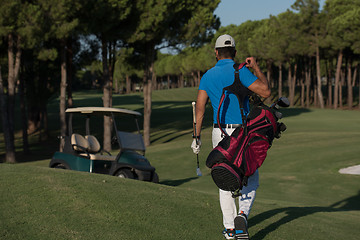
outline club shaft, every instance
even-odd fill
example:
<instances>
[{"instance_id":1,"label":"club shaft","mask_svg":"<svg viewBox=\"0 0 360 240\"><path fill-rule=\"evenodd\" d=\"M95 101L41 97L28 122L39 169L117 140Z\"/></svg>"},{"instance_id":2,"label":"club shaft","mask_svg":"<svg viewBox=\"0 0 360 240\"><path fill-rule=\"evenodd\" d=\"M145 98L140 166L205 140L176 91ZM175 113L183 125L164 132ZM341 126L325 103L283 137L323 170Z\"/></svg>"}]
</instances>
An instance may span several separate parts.
<instances>
[{"instance_id":1,"label":"club shaft","mask_svg":"<svg viewBox=\"0 0 360 240\"><path fill-rule=\"evenodd\" d=\"M192 102L193 114L193 120L194 126L193 124L194 130L194 134L196 141L197 144L198 142L197 134L196 123L196 103L194 102Z\"/></svg>"}]
</instances>

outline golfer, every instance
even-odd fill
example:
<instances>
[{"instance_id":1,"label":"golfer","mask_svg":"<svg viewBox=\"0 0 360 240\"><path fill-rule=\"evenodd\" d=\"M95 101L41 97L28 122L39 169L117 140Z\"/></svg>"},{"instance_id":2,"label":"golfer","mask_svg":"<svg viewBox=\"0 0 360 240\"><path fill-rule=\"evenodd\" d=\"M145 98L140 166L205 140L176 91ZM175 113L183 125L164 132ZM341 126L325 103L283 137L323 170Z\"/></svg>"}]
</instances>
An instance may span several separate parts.
<instances>
[{"instance_id":1,"label":"golfer","mask_svg":"<svg viewBox=\"0 0 360 240\"><path fill-rule=\"evenodd\" d=\"M213 110L213 119L212 144L214 149L223 137L216 120L218 108L223 88L231 85L234 81L234 60L236 53L234 39L229 35L225 34L218 37L215 44L215 53L217 61L216 65L205 73L201 79L196 102L196 124L197 122L196 134L198 141L194 139L191 145L192 150L196 154L200 153L201 142L200 137L202 124L205 112L205 106L210 98ZM241 191L242 195L239 198L239 209L237 209L235 200L230 192L219 189L220 206L223 214L223 224L225 228L223 234L226 239L248 239L247 222L248 217L255 198L256 191L259 185L259 174L257 170L253 175L249 177L247 186L244 186ZM261 71L254 58L250 57L245 59L246 65L239 72L240 79L243 85L253 92L262 97L266 98L270 96L270 91L266 77ZM229 135L238 127L243 124L241 114L239 103L237 97L233 94L226 92L225 99L220 114L221 126ZM249 112L249 99L246 98L244 104L244 112L247 116ZM254 74L248 69L249 68L253 69Z\"/></svg>"}]
</instances>

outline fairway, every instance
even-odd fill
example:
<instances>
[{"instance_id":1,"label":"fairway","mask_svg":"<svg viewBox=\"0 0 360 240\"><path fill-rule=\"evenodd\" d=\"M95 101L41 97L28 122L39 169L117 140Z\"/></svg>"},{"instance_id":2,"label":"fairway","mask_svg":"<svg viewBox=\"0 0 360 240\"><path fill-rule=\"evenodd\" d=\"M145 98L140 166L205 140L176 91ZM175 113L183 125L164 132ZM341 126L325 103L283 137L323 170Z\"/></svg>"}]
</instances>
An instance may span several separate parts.
<instances>
[{"instance_id":1,"label":"fairway","mask_svg":"<svg viewBox=\"0 0 360 240\"><path fill-rule=\"evenodd\" d=\"M190 149L192 112L191 102L195 100L196 92L195 88L154 91L152 117L151 146L147 149L146 156L159 174L161 184L156 184L112 177L103 175L51 169L47 167L49 159L40 158L36 161L13 165L0 163L0 193L2 197L0 201L0 239L160 239L223 239L221 232L223 228L217 190L205 165L206 156L211 150L211 106L207 107L204 128L202 134L202 148L199 155L202 177L196 177L196 157ZM290 108L282 110L287 128L280 139L275 139L266 159L260 170L260 184L254 206L249 218L249 232L252 240L269 239L343 239L352 240L359 239L360 231L360 175L339 174L339 169L360 164L360 111L355 111ZM142 112L141 94L114 96L114 106L127 108ZM89 102L100 102L101 94L86 95L82 93L77 93L75 99L77 106L84 106ZM56 119L56 109L49 111L49 116Z\"/></svg>"}]
</instances>

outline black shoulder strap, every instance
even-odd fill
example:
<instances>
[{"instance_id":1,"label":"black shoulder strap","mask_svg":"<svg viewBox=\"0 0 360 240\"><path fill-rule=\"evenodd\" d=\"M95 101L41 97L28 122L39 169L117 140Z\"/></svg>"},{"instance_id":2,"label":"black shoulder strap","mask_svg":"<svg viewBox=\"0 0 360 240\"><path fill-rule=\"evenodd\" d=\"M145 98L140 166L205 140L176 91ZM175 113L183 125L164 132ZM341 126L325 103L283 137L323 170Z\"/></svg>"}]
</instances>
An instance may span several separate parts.
<instances>
[{"instance_id":1,"label":"black shoulder strap","mask_svg":"<svg viewBox=\"0 0 360 240\"><path fill-rule=\"evenodd\" d=\"M243 103L245 98L251 94L251 91L242 84L239 77L239 70L246 64L244 63L240 64L234 64L235 74L235 79L232 85L225 87L224 90L226 90L232 93L237 96L239 103L240 107L243 108Z\"/></svg>"},{"instance_id":2,"label":"black shoulder strap","mask_svg":"<svg viewBox=\"0 0 360 240\"><path fill-rule=\"evenodd\" d=\"M224 88L223 87L222 97L221 97L218 109L217 116L217 122L223 134L227 135L223 130L220 125L220 112L221 106L225 97L225 91L227 91L233 93L238 99L242 117L242 122L245 123L246 119L246 117L243 111L244 104L243 103L245 98L251 94L252 92L241 83L239 75L239 70L243 67L244 67L246 63L240 63L242 64L235 63L233 66L235 70L234 74L235 78L233 84Z\"/></svg>"}]
</instances>

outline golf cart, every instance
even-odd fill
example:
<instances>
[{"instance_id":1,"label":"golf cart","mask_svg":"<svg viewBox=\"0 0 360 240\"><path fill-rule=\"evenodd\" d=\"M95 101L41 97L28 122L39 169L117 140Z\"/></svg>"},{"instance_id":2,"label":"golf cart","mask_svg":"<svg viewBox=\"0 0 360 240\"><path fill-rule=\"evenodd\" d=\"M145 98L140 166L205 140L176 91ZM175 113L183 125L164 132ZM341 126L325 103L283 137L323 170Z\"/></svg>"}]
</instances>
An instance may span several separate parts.
<instances>
[{"instance_id":1,"label":"golf cart","mask_svg":"<svg viewBox=\"0 0 360 240\"><path fill-rule=\"evenodd\" d=\"M80 107L76 108L70 108L65 111L68 117L68 136L61 136L64 140L64 144L62 152L56 152L53 156L50 162L49 167L96 173L107 174L124 178L136 179L144 181L158 182L159 179L155 169L145 157L145 147L142 136L139 129L137 118L142 115L138 112L126 109L97 107ZM103 150L98 139L102 139L103 131L98 130L103 126L104 116L108 116L113 125L112 128L111 139L112 149L117 149L115 153L111 151L112 153ZM135 124L134 128L136 133L129 131L119 131L125 128L127 130L131 129L129 124L135 120ZM79 128L79 119L85 122L85 127ZM90 133L90 129L98 129Z\"/></svg>"}]
</instances>

